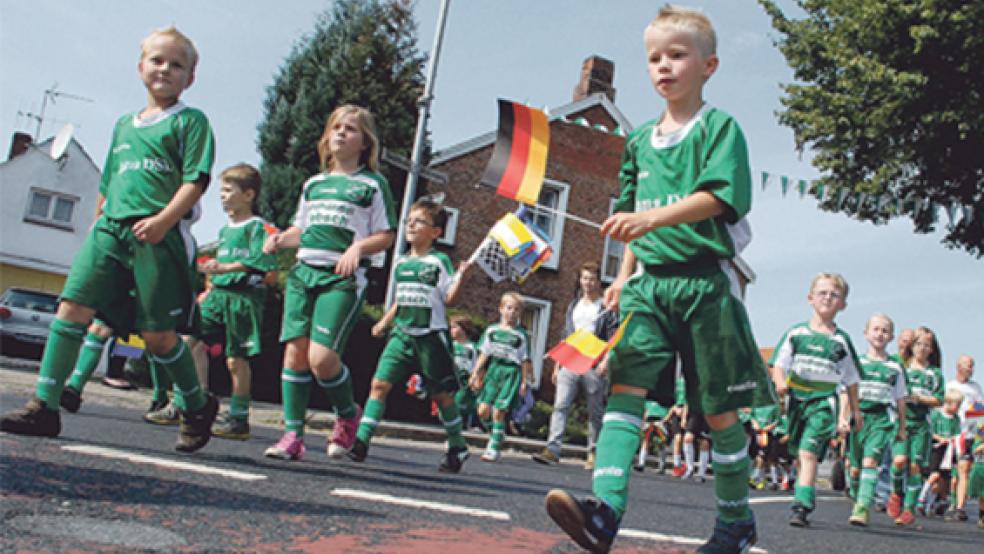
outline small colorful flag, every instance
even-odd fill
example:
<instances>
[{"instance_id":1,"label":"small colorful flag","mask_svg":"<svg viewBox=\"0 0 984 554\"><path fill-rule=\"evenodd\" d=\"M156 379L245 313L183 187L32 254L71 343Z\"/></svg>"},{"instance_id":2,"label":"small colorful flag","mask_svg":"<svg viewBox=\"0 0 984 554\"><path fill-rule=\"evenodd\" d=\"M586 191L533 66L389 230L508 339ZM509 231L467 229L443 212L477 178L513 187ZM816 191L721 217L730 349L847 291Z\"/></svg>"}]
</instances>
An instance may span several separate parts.
<instances>
[{"instance_id":1,"label":"small colorful flag","mask_svg":"<svg viewBox=\"0 0 984 554\"><path fill-rule=\"evenodd\" d=\"M125 341L122 337L117 337L113 350L113 354L119 356L124 356L128 358L138 358L142 357L145 349L145 341L138 335L130 334Z\"/></svg>"},{"instance_id":2,"label":"small colorful flag","mask_svg":"<svg viewBox=\"0 0 984 554\"><path fill-rule=\"evenodd\" d=\"M533 243L533 234L519 218L516 214L510 213L499 219L490 231L489 236L497 240L508 256L512 257L525 251Z\"/></svg>"},{"instance_id":3,"label":"small colorful flag","mask_svg":"<svg viewBox=\"0 0 984 554\"><path fill-rule=\"evenodd\" d=\"M542 111L505 100L499 99L499 127L492 157L481 180L482 184L495 187L498 194L531 205L536 204L545 176L547 155L549 146L550 133L547 115Z\"/></svg>"},{"instance_id":4,"label":"small colorful flag","mask_svg":"<svg viewBox=\"0 0 984 554\"><path fill-rule=\"evenodd\" d=\"M576 374L583 374L595 367L602 359L621 339L624 334L625 329L633 314L629 313L619 326L615 334L606 342L597 337L587 329L578 329L548 352L547 356Z\"/></svg>"},{"instance_id":5,"label":"small colorful flag","mask_svg":"<svg viewBox=\"0 0 984 554\"><path fill-rule=\"evenodd\" d=\"M486 238L473 253L471 261L475 262L497 283L509 278L521 284L546 261L552 256L552 249L545 234L531 221L528 213L521 207L517 212L507 214L494 225Z\"/></svg>"}]
</instances>

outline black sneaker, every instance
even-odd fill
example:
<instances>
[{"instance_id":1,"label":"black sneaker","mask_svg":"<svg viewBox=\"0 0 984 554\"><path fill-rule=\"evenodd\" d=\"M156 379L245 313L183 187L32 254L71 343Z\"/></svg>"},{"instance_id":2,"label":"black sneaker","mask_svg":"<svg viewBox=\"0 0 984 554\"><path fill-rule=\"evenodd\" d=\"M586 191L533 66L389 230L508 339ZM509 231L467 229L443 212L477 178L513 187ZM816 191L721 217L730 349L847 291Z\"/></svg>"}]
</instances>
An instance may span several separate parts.
<instances>
[{"instance_id":1,"label":"black sneaker","mask_svg":"<svg viewBox=\"0 0 984 554\"><path fill-rule=\"evenodd\" d=\"M796 527L805 527L809 525L807 517L811 510L810 510L798 502L795 502L791 508L791 515L789 519L789 525Z\"/></svg>"},{"instance_id":2,"label":"black sneaker","mask_svg":"<svg viewBox=\"0 0 984 554\"><path fill-rule=\"evenodd\" d=\"M218 437L236 440L248 440L250 437L250 429L248 420L229 417L227 413L223 417L218 417L212 428L212 434Z\"/></svg>"},{"instance_id":3,"label":"black sneaker","mask_svg":"<svg viewBox=\"0 0 984 554\"><path fill-rule=\"evenodd\" d=\"M550 517L580 546L596 554L606 554L610 549L619 528L619 521L613 509L606 503L592 496L580 500L563 490L555 489L546 494L545 507Z\"/></svg>"},{"instance_id":4,"label":"black sneaker","mask_svg":"<svg viewBox=\"0 0 984 554\"><path fill-rule=\"evenodd\" d=\"M180 411L179 437L174 449L181 452L194 452L205 446L211 438L211 428L217 416L219 404L214 395L208 393L206 404L197 411Z\"/></svg>"},{"instance_id":5,"label":"black sneaker","mask_svg":"<svg viewBox=\"0 0 984 554\"><path fill-rule=\"evenodd\" d=\"M351 449L347 454L350 459L357 462L362 462L366 459L368 452L368 445L359 439L357 437Z\"/></svg>"},{"instance_id":6,"label":"black sneaker","mask_svg":"<svg viewBox=\"0 0 984 554\"><path fill-rule=\"evenodd\" d=\"M77 413L80 408L81 400L80 392L71 387L67 386L62 389L63 390L59 400L60 406L71 413Z\"/></svg>"},{"instance_id":7,"label":"black sneaker","mask_svg":"<svg viewBox=\"0 0 984 554\"><path fill-rule=\"evenodd\" d=\"M954 510L957 520L962 521L968 521L968 514L964 508L956 508Z\"/></svg>"},{"instance_id":8,"label":"black sneaker","mask_svg":"<svg viewBox=\"0 0 984 554\"><path fill-rule=\"evenodd\" d=\"M700 554L727 554L746 553L757 541L756 527L754 519L730 523L726 523L717 517L713 533L709 540L696 551Z\"/></svg>"},{"instance_id":9,"label":"black sneaker","mask_svg":"<svg viewBox=\"0 0 984 554\"><path fill-rule=\"evenodd\" d=\"M34 397L26 403L24 408L5 414L0 420L0 430L11 433L21 435L47 437L55 437L59 435L61 428L59 412L48 407L41 399Z\"/></svg>"},{"instance_id":10,"label":"black sneaker","mask_svg":"<svg viewBox=\"0 0 984 554\"><path fill-rule=\"evenodd\" d=\"M439 467L439 471L445 473L459 473L465 460L467 460L469 456L469 452L467 447L460 447L456 448L450 448L442 457Z\"/></svg>"}]
</instances>

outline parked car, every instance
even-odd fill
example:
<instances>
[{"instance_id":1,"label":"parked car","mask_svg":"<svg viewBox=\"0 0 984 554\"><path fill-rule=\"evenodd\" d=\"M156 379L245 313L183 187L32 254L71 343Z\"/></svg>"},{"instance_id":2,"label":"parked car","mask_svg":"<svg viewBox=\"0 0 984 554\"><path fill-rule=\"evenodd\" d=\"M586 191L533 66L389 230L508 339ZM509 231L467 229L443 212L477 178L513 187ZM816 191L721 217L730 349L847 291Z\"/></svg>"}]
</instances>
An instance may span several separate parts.
<instances>
[{"instance_id":1,"label":"parked car","mask_svg":"<svg viewBox=\"0 0 984 554\"><path fill-rule=\"evenodd\" d=\"M55 294L17 287L10 287L0 297L0 350L5 355L25 356L39 358L42 352L49 333L49 327L57 311L58 298Z\"/></svg>"}]
</instances>

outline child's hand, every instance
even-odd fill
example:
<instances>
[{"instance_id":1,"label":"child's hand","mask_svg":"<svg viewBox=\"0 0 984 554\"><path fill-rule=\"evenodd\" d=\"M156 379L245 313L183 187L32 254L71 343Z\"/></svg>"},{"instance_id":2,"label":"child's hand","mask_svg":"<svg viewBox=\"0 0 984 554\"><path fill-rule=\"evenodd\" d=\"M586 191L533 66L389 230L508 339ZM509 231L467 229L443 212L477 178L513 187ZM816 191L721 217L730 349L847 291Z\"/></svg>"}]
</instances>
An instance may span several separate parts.
<instances>
[{"instance_id":1,"label":"child's hand","mask_svg":"<svg viewBox=\"0 0 984 554\"><path fill-rule=\"evenodd\" d=\"M850 430L850 423L849 418L844 417L840 417L838 422L837 429L837 433L842 435L846 435Z\"/></svg>"},{"instance_id":2,"label":"child's hand","mask_svg":"<svg viewBox=\"0 0 984 554\"><path fill-rule=\"evenodd\" d=\"M141 241L151 244L158 244L171 228L156 215L139 220L133 225L133 231L136 238Z\"/></svg>"},{"instance_id":3,"label":"child's hand","mask_svg":"<svg viewBox=\"0 0 984 554\"><path fill-rule=\"evenodd\" d=\"M342 276L351 276L358 269L361 258L361 248L357 243L353 243L345 252L341 257L335 267L335 274Z\"/></svg>"},{"instance_id":4,"label":"child's hand","mask_svg":"<svg viewBox=\"0 0 984 554\"><path fill-rule=\"evenodd\" d=\"M634 213L618 213L611 216L602 224L601 233L619 241L628 242L642 236L651 230L656 226L649 212L636 212Z\"/></svg>"},{"instance_id":5,"label":"child's hand","mask_svg":"<svg viewBox=\"0 0 984 554\"><path fill-rule=\"evenodd\" d=\"M282 233L277 232L269 236L264 242L263 249L263 253L268 254L272 254L278 251L280 246L279 245Z\"/></svg>"},{"instance_id":6,"label":"child's hand","mask_svg":"<svg viewBox=\"0 0 984 554\"><path fill-rule=\"evenodd\" d=\"M372 326L371 332L372 336L378 338L382 337L386 334L387 326L385 321L381 320L376 323Z\"/></svg>"},{"instance_id":7,"label":"child's hand","mask_svg":"<svg viewBox=\"0 0 984 554\"><path fill-rule=\"evenodd\" d=\"M198 263L198 271L202 273L209 274L213 274L220 273L221 265L216 259L210 259L203 263Z\"/></svg>"},{"instance_id":8,"label":"child's hand","mask_svg":"<svg viewBox=\"0 0 984 554\"><path fill-rule=\"evenodd\" d=\"M525 381L520 384L519 391L519 395L520 397L524 397L526 396L527 386L528 386L526 382Z\"/></svg>"},{"instance_id":9,"label":"child's hand","mask_svg":"<svg viewBox=\"0 0 984 554\"><path fill-rule=\"evenodd\" d=\"M468 385L471 390L475 392L479 392L482 387L481 379L479 379L477 375L474 374L469 378Z\"/></svg>"},{"instance_id":10,"label":"child's hand","mask_svg":"<svg viewBox=\"0 0 984 554\"><path fill-rule=\"evenodd\" d=\"M605 308L611 311L618 311L620 296L625 284L626 280L618 277L604 292L604 304Z\"/></svg>"}]
</instances>

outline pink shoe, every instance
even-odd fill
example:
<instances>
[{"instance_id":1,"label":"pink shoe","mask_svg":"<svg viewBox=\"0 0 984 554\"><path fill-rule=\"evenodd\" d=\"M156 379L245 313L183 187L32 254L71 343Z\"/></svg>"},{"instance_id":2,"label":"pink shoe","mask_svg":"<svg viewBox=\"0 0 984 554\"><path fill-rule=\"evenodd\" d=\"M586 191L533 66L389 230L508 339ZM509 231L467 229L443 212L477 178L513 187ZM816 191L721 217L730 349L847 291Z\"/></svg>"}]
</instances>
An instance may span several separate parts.
<instances>
[{"instance_id":1,"label":"pink shoe","mask_svg":"<svg viewBox=\"0 0 984 554\"><path fill-rule=\"evenodd\" d=\"M355 442L359 423L363 411L356 405L357 412L353 417L349 418L336 417L332 434L327 447L327 455L331 458L341 458L348 454L351 450Z\"/></svg>"},{"instance_id":2,"label":"pink shoe","mask_svg":"<svg viewBox=\"0 0 984 554\"><path fill-rule=\"evenodd\" d=\"M306 449L303 437L298 436L294 431L285 433L279 442L265 450L264 455L268 457L286 460L301 460L305 453Z\"/></svg>"}]
</instances>

